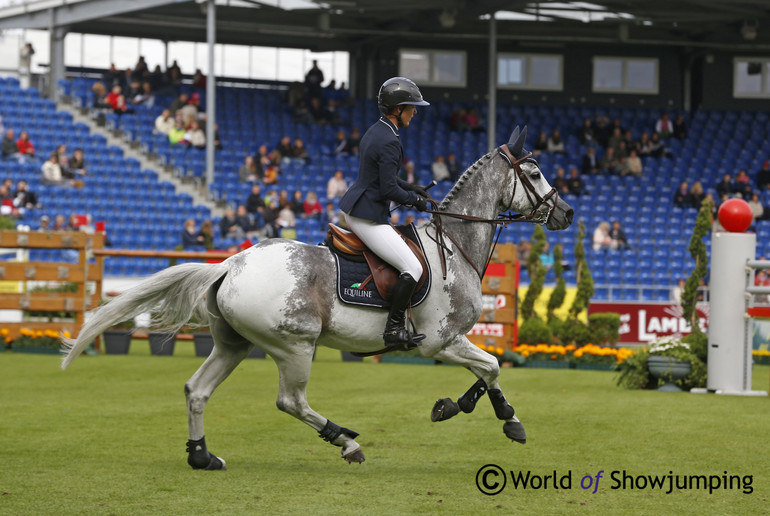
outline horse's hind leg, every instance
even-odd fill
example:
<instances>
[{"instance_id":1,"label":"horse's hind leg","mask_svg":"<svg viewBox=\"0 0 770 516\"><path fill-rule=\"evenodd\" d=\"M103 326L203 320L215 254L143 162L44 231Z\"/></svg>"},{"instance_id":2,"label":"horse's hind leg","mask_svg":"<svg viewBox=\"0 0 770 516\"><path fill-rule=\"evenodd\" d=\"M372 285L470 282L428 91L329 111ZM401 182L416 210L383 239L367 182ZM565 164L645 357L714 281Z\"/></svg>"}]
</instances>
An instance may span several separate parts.
<instances>
[{"instance_id":1,"label":"horse's hind leg","mask_svg":"<svg viewBox=\"0 0 770 516\"><path fill-rule=\"evenodd\" d=\"M436 359L464 366L470 369L479 379L468 391L455 402L448 398L438 400L434 406L431 415L433 421L442 421L450 418L462 411L466 413L472 412L478 400L484 393L488 393L497 418L505 421L503 428L505 435L514 441L522 443L526 443L526 435L523 426L516 416L513 408L507 401L498 384L499 368L497 360L471 343L465 336L461 335L434 356Z\"/></svg>"},{"instance_id":2,"label":"horse's hind leg","mask_svg":"<svg viewBox=\"0 0 770 516\"><path fill-rule=\"evenodd\" d=\"M341 427L317 413L307 404L306 389L310 375L313 354L315 347L313 343L293 343L290 347L290 352L273 355L279 370L279 390L276 402L278 408L302 421L317 431L320 437L334 445L341 447L342 457L349 462L363 462L365 458L360 446L354 439L360 434L347 428Z\"/></svg>"}]
</instances>

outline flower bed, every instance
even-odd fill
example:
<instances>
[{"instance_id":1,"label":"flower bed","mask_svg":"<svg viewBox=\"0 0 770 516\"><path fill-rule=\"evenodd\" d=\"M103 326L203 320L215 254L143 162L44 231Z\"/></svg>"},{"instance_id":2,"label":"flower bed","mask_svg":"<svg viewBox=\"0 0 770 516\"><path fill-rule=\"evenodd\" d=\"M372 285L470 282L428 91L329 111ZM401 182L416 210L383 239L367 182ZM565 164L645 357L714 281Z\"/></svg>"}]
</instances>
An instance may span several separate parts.
<instances>
[{"instance_id":1,"label":"flower bed","mask_svg":"<svg viewBox=\"0 0 770 516\"><path fill-rule=\"evenodd\" d=\"M0 329L0 336L4 339L6 346L11 348L14 352L41 353L50 353L54 354L58 353L61 345L59 332L51 330L33 330L26 328L21 328L19 332L21 334L14 338L10 337L10 331L7 327ZM66 331L62 333L66 337L72 336Z\"/></svg>"},{"instance_id":2,"label":"flower bed","mask_svg":"<svg viewBox=\"0 0 770 516\"><path fill-rule=\"evenodd\" d=\"M584 346L543 344L532 345L528 344L521 344L514 347L512 352L491 346L486 347L482 345L478 346L501 360L517 362L512 358L512 354L523 358L520 364L529 367L570 368L602 370L612 370L616 364L621 362L633 354L632 350L625 348L608 347L589 344Z\"/></svg>"}]
</instances>

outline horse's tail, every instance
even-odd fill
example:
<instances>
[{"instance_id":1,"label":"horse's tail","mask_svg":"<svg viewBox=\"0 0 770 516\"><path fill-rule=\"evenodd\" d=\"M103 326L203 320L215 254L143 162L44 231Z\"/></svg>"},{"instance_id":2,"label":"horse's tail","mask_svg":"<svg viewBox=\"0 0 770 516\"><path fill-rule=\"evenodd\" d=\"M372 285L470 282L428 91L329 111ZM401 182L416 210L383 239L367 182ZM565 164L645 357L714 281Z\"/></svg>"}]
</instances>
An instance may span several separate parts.
<instances>
[{"instance_id":1,"label":"horse's tail","mask_svg":"<svg viewBox=\"0 0 770 516\"><path fill-rule=\"evenodd\" d=\"M77 339L62 338L64 358L62 364L62 369L66 369L70 364L98 335L111 326L122 321L131 320L141 313L152 312L153 316L150 326L155 329L174 333L194 317L199 325L205 325L209 319L204 299L206 291L213 283L227 272L228 267L225 263L215 264L188 263L168 268L153 275L104 305L91 312L88 320L82 327Z\"/></svg>"}]
</instances>

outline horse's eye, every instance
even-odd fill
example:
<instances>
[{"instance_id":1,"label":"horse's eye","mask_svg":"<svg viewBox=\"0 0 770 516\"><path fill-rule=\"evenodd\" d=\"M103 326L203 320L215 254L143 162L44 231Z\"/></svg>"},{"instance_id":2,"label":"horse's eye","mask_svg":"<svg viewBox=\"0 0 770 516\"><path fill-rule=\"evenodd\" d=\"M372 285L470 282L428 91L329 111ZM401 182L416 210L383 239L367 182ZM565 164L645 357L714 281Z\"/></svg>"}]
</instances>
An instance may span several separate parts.
<instances>
[{"instance_id":1,"label":"horse's eye","mask_svg":"<svg viewBox=\"0 0 770 516\"><path fill-rule=\"evenodd\" d=\"M534 172L530 174L530 178L534 180L536 180L540 178L540 172Z\"/></svg>"}]
</instances>

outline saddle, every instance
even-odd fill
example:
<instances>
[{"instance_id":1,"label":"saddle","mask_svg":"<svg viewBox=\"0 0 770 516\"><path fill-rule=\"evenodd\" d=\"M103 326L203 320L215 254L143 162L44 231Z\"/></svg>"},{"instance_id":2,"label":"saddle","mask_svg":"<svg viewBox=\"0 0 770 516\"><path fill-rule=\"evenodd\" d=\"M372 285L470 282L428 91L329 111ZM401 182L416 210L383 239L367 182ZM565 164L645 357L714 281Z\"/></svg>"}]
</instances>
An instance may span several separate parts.
<instances>
[{"instance_id":1,"label":"saddle","mask_svg":"<svg viewBox=\"0 0 770 516\"><path fill-rule=\"evenodd\" d=\"M367 263L370 273L358 287L364 289L372 280L381 298L386 301L390 300L393 288L399 276L399 271L379 257L365 246L363 242L353 233L329 222L329 228L327 232L325 243L333 252L348 260ZM428 276L429 270L427 262L421 247L411 239L407 238L399 228L395 228L399 235L406 243L420 262L423 268L423 274L418 280L414 292L418 292L425 282Z\"/></svg>"}]
</instances>

